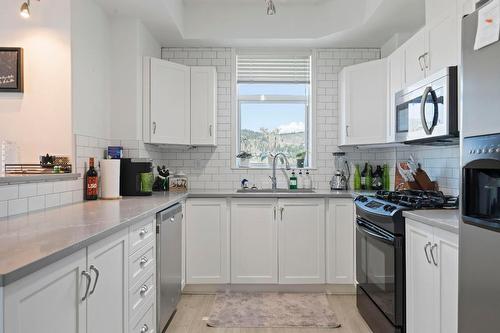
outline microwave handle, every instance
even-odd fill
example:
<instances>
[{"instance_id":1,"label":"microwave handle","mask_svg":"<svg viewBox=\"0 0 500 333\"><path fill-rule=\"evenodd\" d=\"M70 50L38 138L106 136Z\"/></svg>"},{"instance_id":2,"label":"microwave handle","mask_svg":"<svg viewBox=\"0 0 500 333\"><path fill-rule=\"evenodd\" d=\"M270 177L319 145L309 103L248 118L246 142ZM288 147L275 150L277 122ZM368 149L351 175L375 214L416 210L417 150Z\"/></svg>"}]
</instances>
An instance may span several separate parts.
<instances>
[{"instance_id":1,"label":"microwave handle","mask_svg":"<svg viewBox=\"0 0 500 333\"><path fill-rule=\"evenodd\" d=\"M421 115L421 119L422 125L424 130L427 135L431 135L438 121L439 112L436 95L433 89L429 86L430 87L426 87L422 96L420 107ZM429 129L426 118L425 109L426 100L429 93L431 94L433 101L434 108L434 112L432 125Z\"/></svg>"}]
</instances>

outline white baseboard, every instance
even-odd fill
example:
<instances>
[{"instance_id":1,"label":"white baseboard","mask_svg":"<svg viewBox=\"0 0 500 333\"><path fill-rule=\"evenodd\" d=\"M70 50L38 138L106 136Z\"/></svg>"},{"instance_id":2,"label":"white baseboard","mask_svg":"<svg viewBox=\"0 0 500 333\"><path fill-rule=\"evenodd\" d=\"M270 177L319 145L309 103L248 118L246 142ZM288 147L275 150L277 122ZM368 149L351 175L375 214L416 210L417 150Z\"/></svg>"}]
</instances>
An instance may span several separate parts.
<instances>
[{"instance_id":1,"label":"white baseboard","mask_svg":"<svg viewBox=\"0 0 500 333\"><path fill-rule=\"evenodd\" d=\"M319 293L323 293L335 295L353 295L357 292L354 284L325 284L303 285L291 285L269 284L188 284L184 287L183 294L197 295L207 295L214 294L218 292L234 291L245 292L296 292Z\"/></svg>"}]
</instances>

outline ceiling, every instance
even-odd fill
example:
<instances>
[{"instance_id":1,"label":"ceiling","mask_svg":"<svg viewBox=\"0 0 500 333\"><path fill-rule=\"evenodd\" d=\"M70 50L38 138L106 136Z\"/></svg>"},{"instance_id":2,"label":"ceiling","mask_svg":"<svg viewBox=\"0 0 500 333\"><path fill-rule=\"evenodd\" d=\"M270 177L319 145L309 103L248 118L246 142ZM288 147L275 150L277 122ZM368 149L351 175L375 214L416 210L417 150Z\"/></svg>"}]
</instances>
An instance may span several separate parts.
<instances>
[{"instance_id":1,"label":"ceiling","mask_svg":"<svg viewBox=\"0 0 500 333\"><path fill-rule=\"evenodd\" d=\"M274 0L278 14L271 16L265 14L265 0L96 0L110 15L136 17L142 21L163 46L215 46L238 47L380 47L396 33L412 33L424 25L424 0Z\"/></svg>"}]
</instances>

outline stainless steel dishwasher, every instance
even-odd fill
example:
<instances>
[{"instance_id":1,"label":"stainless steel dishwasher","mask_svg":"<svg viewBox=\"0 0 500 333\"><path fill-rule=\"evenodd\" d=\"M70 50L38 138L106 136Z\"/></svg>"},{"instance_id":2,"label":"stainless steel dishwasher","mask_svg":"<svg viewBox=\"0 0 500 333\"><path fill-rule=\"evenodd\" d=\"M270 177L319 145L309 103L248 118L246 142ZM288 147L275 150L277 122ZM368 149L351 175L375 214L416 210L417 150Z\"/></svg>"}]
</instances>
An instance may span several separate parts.
<instances>
[{"instance_id":1,"label":"stainless steel dishwasher","mask_svg":"<svg viewBox=\"0 0 500 333\"><path fill-rule=\"evenodd\" d=\"M181 295L181 261L182 251L181 247L182 227L182 207L179 203L158 213L156 218L157 224L156 233L157 231L157 328L157 332L162 333L175 311Z\"/></svg>"}]
</instances>

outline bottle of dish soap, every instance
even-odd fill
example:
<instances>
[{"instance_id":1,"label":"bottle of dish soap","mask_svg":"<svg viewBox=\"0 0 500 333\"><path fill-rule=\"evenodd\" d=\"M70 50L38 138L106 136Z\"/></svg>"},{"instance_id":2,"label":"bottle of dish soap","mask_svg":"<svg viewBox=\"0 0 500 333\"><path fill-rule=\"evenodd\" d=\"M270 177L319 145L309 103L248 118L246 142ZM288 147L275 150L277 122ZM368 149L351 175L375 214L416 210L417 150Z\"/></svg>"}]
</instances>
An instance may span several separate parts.
<instances>
[{"instance_id":1,"label":"bottle of dish soap","mask_svg":"<svg viewBox=\"0 0 500 333\"><path fill-rule=\"evenodd\" d=\"M309 172L309 170L306 170L305 181L305 188L308 189L312 189L313 187L313 183L312 178Z\"/></svg>"},{"instance_id":2,"label":"bottle of dish soap","mask_svg":"<svg viewBox=\"0 0 500 333\"><path fill-rule=\"evenodd\" d=\"M293 169L290 177L289 188L291 190L297 189L297 178L294 170Z\"/></svg>"},{"instance_id":3,"label":"bottle of dish soap","mask_svg":"<svg viewBox=\"0 0 500 333\"><path fill-rule=\"evenodd\" d=\"M304 189L305 187L304 175L303 174L301 169L299 169L299 172L297 178L297 188L300 189Z\"/></svg>"}]
</instances>

